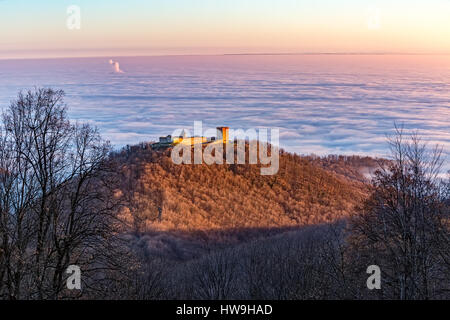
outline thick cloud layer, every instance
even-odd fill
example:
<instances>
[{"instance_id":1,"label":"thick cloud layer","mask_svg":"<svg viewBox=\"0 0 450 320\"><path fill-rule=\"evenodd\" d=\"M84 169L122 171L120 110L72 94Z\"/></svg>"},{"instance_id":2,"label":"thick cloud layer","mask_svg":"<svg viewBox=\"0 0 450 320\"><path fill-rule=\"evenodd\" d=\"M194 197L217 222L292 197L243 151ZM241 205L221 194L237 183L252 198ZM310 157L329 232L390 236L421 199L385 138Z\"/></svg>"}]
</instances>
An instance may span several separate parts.
<instances>
[{"instance_id":1,"label":"thick cloud layer","mask_svg":"<svg viewBox=\"0 0 450 320\"><path fill-rule=\"evenodd\" d=\"M415 57L411 56L226 56L197 57L184 57L120 58L127 66L127 73L111 75L110 65L104 63L104 58L81 59L0 61L0 102L3 107L14 97L19 89L46 85L66 90L71 117L98 125L104 135L118 146L156 139L160 135L170 134L175 128L192 127L194 120L203 120L205 128L225 125L236 128L276 127L280 129L280 144L291 152L323 154L327 153L385 155L387 151L385 136L393 131L394 123L403 124L407 130L416 129L430 142L443 144L448 154L450 147L450 56Z\"/></svg>"}]
</instances>

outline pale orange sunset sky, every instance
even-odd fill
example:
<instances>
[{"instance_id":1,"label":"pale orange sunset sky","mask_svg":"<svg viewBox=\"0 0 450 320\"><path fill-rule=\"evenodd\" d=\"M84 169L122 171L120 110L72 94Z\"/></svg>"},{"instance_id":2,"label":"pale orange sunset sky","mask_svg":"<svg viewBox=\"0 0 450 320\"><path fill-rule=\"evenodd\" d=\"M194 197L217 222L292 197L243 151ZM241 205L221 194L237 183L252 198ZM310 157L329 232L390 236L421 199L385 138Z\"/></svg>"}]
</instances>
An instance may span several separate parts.
<instances>
[{"instance_id":1,"label":"pale orange sunset sky","mask_svg":"<svg viewBox=\"0 0 450 320\"><path fill-rule=\"evenodd\" d=\"M59 1L1 0L0 5L0 58L72 56L185 54L236 53L332 52L409 53L450 53L450 0L409 1L403 0L386 1L324 0L311 1L297 0L140 0L63 0ZM80 29L68 29L67 22L69 15L67 9L71 4L80 7Z\"/></svg>"}]
</instances>

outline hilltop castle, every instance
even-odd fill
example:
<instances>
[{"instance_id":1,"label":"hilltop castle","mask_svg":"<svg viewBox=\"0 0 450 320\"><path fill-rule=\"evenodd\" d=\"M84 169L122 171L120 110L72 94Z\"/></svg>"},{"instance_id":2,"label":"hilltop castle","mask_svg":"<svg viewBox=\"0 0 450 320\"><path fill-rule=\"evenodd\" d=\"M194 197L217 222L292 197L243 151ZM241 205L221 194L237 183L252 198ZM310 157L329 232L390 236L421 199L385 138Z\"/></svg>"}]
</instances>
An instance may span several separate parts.
<instances>
[{"instance_id":1,"label":"hilltop castle","mask_svg":"<svg viewBox=\"0 0 450 320\"><path fill-rule=\"evenodd\" d=\"M217 137L205 137L201 136L189 137L188 138L184 130L180 136L173 137L170 135L164 137L160 137L158 142L152 145L153 148L169 147L174 146L179 144L188 145L192 146L196 144L200 144L223 143L228 143L229 139L229 127L217 127Z\"/></svg>"}]
</instances>

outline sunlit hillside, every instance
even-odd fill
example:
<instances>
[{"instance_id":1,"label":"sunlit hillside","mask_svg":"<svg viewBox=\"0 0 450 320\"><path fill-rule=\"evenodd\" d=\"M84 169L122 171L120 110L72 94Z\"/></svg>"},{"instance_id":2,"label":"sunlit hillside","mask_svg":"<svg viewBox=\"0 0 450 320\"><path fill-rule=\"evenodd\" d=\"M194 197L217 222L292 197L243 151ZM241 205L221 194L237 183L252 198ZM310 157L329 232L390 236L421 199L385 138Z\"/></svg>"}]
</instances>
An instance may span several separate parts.
<instances>
[{"instance_id":1,"label":"sunlit hillside","mask_svg":"<svg viewBox=\"0 0 450 320\"><path fill-rule=\"evenodd\" d=\"M123 212L127 219L142 231L149 230L196 230L279 227L293 226L331 222L348 215L356 204L360 203L366 195L366 187L363 182L347 178L342 174L335 173L318 163L304 157L284 152L280 156L280 168L278 174L273 176L260 176L260 165L177 165L172 162L169 149L162 151L154 151L150 149L133 148L132 151L123 151L115 157L122 166L124 177L122 187L122 193L129 202Z\"/></svg>"}]
</instances>

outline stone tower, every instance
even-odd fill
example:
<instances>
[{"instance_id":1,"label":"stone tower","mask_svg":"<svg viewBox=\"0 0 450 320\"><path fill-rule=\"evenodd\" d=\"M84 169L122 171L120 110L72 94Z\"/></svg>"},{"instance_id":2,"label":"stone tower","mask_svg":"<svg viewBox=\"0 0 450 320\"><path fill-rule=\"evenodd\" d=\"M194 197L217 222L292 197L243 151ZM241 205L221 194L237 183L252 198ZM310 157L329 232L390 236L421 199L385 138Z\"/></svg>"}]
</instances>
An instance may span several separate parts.
<instances>
[{"instance_id":1,"label":"stone tower","mask_svg":"<svg viewBox=\"0 0 450 320\"><path fill-rule=\"evenodd\" d=\"M225 143L228 143L229 139L229 127L217 127L217 140L222 140L224 144Z\"/></svg>"}]
</instances>

